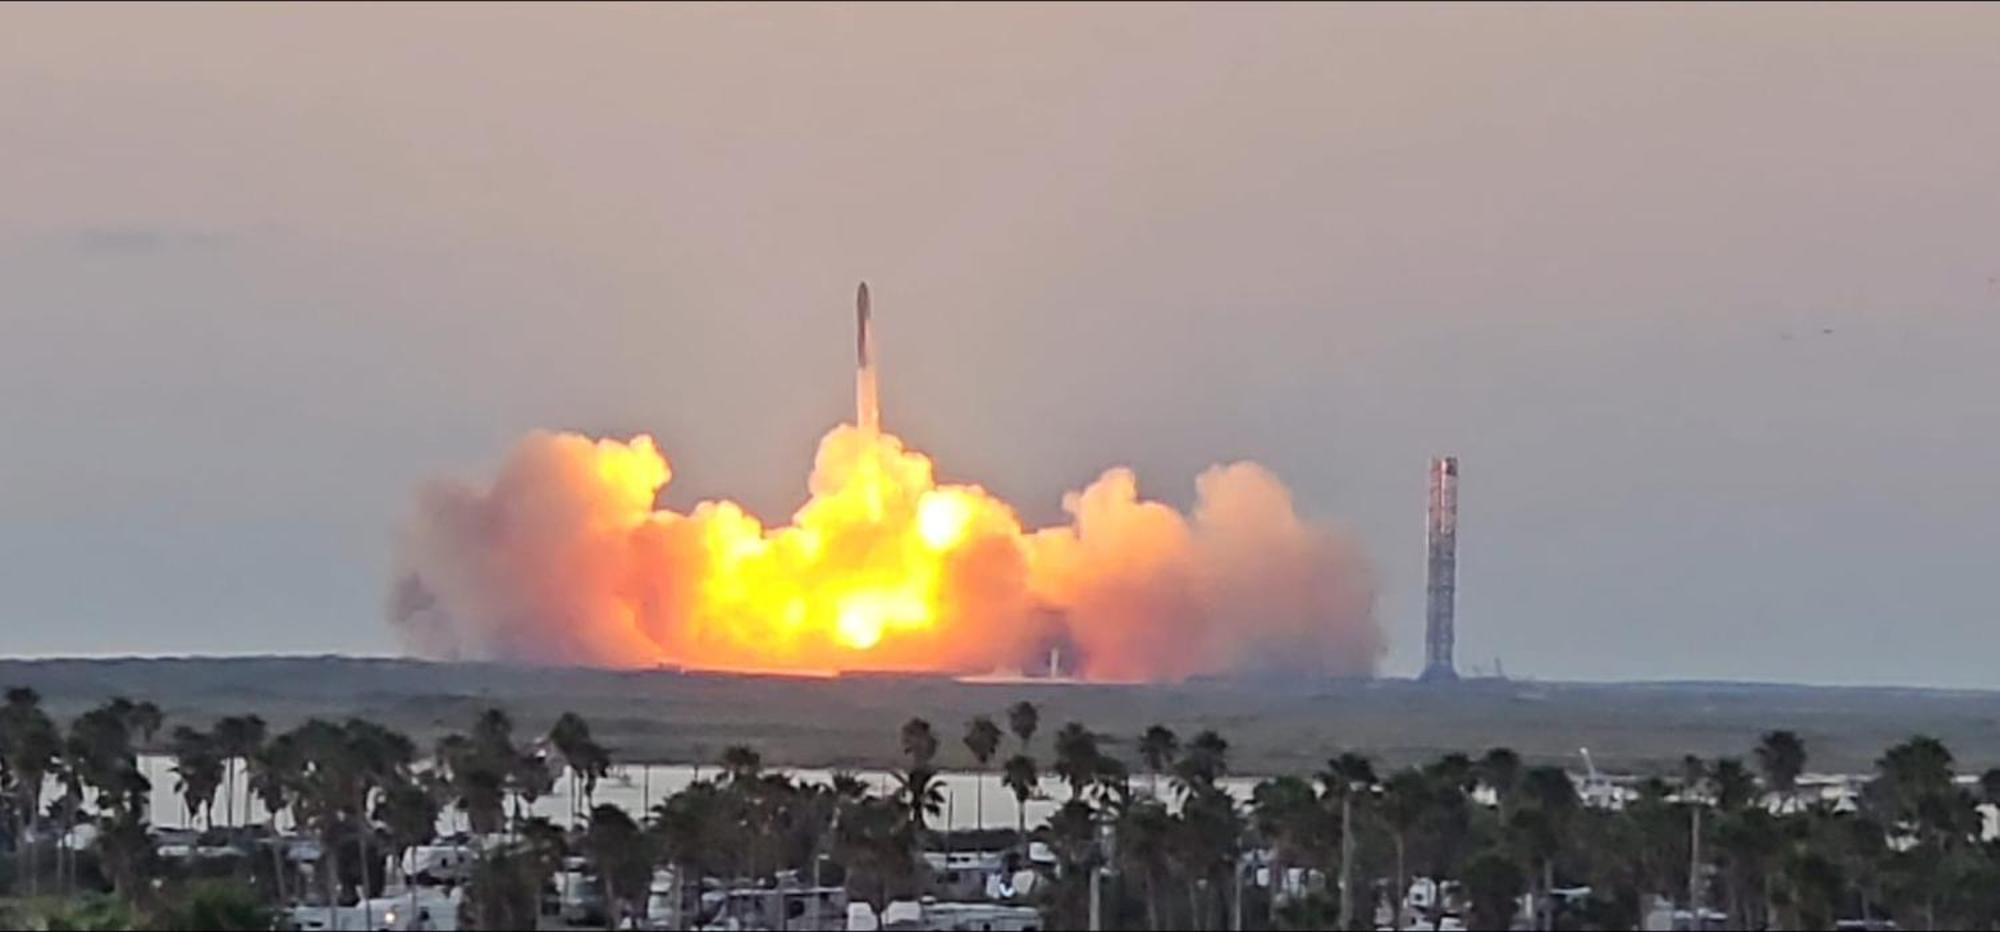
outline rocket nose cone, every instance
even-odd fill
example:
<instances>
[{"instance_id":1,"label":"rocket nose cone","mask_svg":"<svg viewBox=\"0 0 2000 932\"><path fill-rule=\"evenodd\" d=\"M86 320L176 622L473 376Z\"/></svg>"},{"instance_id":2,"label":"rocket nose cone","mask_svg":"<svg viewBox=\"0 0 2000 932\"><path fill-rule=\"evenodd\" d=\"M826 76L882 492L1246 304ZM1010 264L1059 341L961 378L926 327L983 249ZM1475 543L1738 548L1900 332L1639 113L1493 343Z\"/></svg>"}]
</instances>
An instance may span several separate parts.
<instances>
[{"instance_id":1,"label":"rocket nose cone","mask_svg":"<svg viewBox=\"0 0 2000 932\"><path fill-rule=\"evenodd\" d=\"M869 290L865 280L858 285L857 292L857 306L860 311L865 314L868 310L869 304Z\"/></svg>"}]
</instances>

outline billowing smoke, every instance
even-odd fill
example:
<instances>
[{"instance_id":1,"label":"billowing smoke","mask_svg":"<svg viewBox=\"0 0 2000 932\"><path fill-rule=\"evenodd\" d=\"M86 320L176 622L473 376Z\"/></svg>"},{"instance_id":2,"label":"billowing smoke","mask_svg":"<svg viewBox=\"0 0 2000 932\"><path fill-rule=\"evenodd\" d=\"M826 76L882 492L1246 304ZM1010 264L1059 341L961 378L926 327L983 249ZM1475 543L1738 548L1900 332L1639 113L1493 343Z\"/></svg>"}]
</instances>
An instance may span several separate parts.
<instances>
[{"instance_id":1,"label":"billowing smoke","mask_svg":"<svg viewBox=\"0 0 2000 932\"><path fill-rule=\"evenodd\" d=\"M976 486L936 484L930 460L889 434L843 424L823 438L810 481L811 498L784 527L767 528L732 502L704 502L684 514L653 508L672 472L650 438L595 440L572 434L536 433L522 441L491 484L435 483L421 490L402 543L390 614L410 649L425 656L607 665L802 671L885 669L972 673L1039 669L1054 644L1062 646L1066 671L1097 679L1156 680L1256 670L1315 675L1370 675L1383 650L1365 561L1344 538L1299 518L1286 488L1269 471L1247 461L1213 467L1196 479L1197 503L1190 515L1141 497L1132 471L1118 467L1063 500L1070 524L1026 531L1012 508Z\"/></svg>"}]
</instances>

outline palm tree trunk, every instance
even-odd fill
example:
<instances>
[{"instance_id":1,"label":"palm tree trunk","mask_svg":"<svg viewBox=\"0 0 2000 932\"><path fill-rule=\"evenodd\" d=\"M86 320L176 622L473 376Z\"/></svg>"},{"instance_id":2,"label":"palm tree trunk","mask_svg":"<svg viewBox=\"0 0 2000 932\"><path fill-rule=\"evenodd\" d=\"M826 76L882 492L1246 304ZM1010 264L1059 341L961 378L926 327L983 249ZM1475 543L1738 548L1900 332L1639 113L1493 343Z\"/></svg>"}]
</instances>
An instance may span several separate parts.
<instances>
[{"instance_id":1,"label":"palm tree trunk","mask_svg":"<svg viewBox=\"0 0 2000 932\"><path fill-rule=\"evenodd\" d=\"M1337 882L1338 896L1338 913L1337 924L1340 929L1349 929L1352 924L1352 904L1350 874L1353 846L1351 794L1344 792L1341 799L1341 819L1342 835L1340 845L1340 862Z\"/></svg>"},{"instance_id":2,"label":"palm tree trunk","mask_svg":"<svg viewBox=\"0 0 2000 932\"><path fill-rule=\"evenodd\" d=\"M1148 927L1151 932L1160 932L1161 927L1158 891L1159 882L1156 870L1148 868L1146 872L1146 904Z\"/></svg>"},{"instance_id":3,"label":"palm tree trunk","mask_svg":"<svg viewBox=\"0 0 2000 932\"><path fill-rule=\"evenodd\" d=\"M17 851L23 839L32 839L37 833L32 831L33 817L32 810L28 817L24 818L19 810L26 808L17 801L14 816ZM30 897L35 896L37 882L36 875L36 844L31 840L26 844L27 891Z\"/></svg>"},{"instance_id":4,"label":"palm tree trunk","mask_svg":"<svg viewBox=\"0 0 2000 932\"><path fill-rule=\"evenodd\" d=\"M1537 898L1538 914L1542 917L1538 928L1545 930L1553 930L1553 905L1552 901L1553 875L1553 859L1543 859L1539 894Z\"/></svg>"},{"instance_id":5,"label":"palm tree trunk","mask_svg":"<svg viewBox=\"0 0 2000 932\"><path fill-rule=\"evenodd\" d=\"M1395 837L1397 876L1397 886L1393 894L1396 898L1394 902L1393 921L1396 929L1400 931L1406 925L1404 912L1407 899L1408 887L1406 865L1406 840L1403 831L1397 831Z\"/></svg>"},{"instance_id":6,"label":"palm tree trunk","mask_svg":"<svg viewBox=\"0 0 2000 932\"><path fill-rule=\"evenodd\" d=\"M360 898L365 901L371 895L369 838L371 826L367 810L368 791L365 787L361 790L357 811L357 824L356 828L360 874Z\"/></svg>"},{"instance_id":7,"label":"palm tree trunk","mask_svg":"<svg viewBox=\"0 0 2000 932\"><path fill-rule=\"evenodd\" d=\"M1762 883L1762 897L1763 927L1767 929L1774 928L1781 924L1774 921L1776 910L1773 897L1773 884L1772 873L1768 866L1763 870Z\"/></svg>"},{"instance_id":8,"label":"palm tree trunk","mask_svg":"<svg viewBox=\"0 0 2000 932\"><path fill-rule=\"evenodd\" d=\"M73 797L65 800L65 818L57 852L58 868L58 889L63 896L68 897L75 876L75 853L70 843L71 834L76 826L80 812L79 802Z\"/></svg>"},{"instance_id":9,"label":"palm tree trunk","mask_svg":"<svg viewBox=\"0 0 2000 932\"><path fill-rule=\"evenodd\" d=\"M278 832L277 817L273 812L269 820L274 873L274 883L278 903L282 906L287 903L286 884L285 876L287 863L284 855L282 842Z\"/></svg>"},{"instance_id":10,"label":"palm tree trunk","mask_svg":"<svg viewBox=\"0 0 2000 932\"><path fill-rule=\"evenodd\" d=\"M1270 873L1270 893L1267 905L1267 915L1275 912L1278 897L1283 890L1287 870L1284 859L1282 846L1274 846L1272 859L1269 867ZM1243 870L1240 862L1237 870Z\"/></svg>"},{"instance_id":11,"label":"palm tree trunk","mask_svg":"<svg viewBox=\"0 0 2000 932\"><path fill-rule=\"evenodd\" d=\"M1688 897L1689 909L1698 925L1700 920L1701 898L1701 816L1702 808L1698 801L1690 804L1691 818L1690 841L1690 858L1688 888Z\"/></svg>"},{"instance_id":12,"label":"palm tree trunk","mask_svg":"<svg viewBox=\"0 0 2000 932\"><path fill-rule=\"evenodd\" d=\"M340 904L337 895L339 886L336 849L334 843L334 833L328 816L329 820L321 834L322 851L319 866L322 876L322 884L327 905L331 907L336 907Z\"/></svg>"}]
</instances>

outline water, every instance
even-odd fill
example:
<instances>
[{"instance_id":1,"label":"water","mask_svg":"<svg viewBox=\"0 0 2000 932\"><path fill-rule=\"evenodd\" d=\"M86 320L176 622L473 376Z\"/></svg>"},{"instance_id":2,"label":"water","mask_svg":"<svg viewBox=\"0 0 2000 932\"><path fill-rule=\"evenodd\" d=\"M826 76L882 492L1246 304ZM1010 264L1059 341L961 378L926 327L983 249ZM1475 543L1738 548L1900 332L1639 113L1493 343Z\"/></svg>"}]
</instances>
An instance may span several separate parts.
<instances>
[{"instance_id":1,"label":"water","mask_svg":"<svg viewBox=\"0 0 2000 932\"><path fill-rule=\"evenodd\" d=\"M940 774L938 780L946 803L933 827L959 829L1015 827L1018 805L997 771L982 773L954 771ZM616 766L595 788L594 802L616 804L636 817L700 777L715 778L719 769L712 765L653 764ZM186 808L175 788L171 757L144 754L139 763L152 783L151 818L157 826L187 826ZM1068 786L1055 777L1043 775L1037 796L1027 801L1027 825L1032 828L1044 822L1069 796ZM558 824L569 824L569 779L566 772L560 775L553 791L530 807L531 814L548 817ZM244 774L239 764L235 782L235 824L264 824L269 816L254 798L246 798ZM850 771L879 796L892 794L897 783L888 770ZM1221 786L1241 803L1247 803L1259 777L1242 776L1223 779ZM799 782L829 784L834 770L773 768ZM2000 838L2000 809L1989 805L1980 810L1986 822L1983 838ZM441 834L465 829L463 815L448 808L438 823ZM218 792L214 805L214 825L231 825L225 793ZM1149 776L1134 776L1133 789L1143 795L1151 784ZM1163 779L1158 788L1170 807L1177 807L1177 800ZM278 824L288 827L291 821L285 815ZM60 791L51 785L45 799ZM1961 782L1976 779L1961 775Z\"/></svg>"},{"instance_id":2,"label":"water","mask_svg":"<svg viewBox=\"0 0 2000 932\"><path fill-rule=\"evenodd\" d=\"M942 773L937 780L946 803L934 827L956 829L1016 827L1019 807L1013 794L1001 784L998 771L982 773L955 771ZM700 778L716 778L718 767L671 764L616 766L595 788L594 802L615 804L636 816ZM171 758L149 754L139 761L153 783L151 802L153 823L164 826L188 825L185 804L176 790ZM1037 796L1026 803L1027 824L1032 828L1046 820L1069 796L1069 788L1058 779L1044 774ZM570 778L565 771L550 794L530 806L530 814L548 817L560 825L569 823ZM246 798L244 777L240 765L235 782L235 824L264 824L270 816L254 797ZM889 771L850 771L877 795L892 794L897 784ZM799 782L830 784L833 770L773 768ZM1241 802L1247 802L1257 777L1226 778L1221 786ZM213 808L214 825L231 825L226 791L217 793ZM464 829L463 815L449 809L439 823L442 832ZM1151 783L1147 776L1134 777L1134 790L1144 794ZM1171 805L1176 801L1163 779L1159 790ZM280 817L280 826L289 825L289 817Z\"/></svg>"}]
</instances>

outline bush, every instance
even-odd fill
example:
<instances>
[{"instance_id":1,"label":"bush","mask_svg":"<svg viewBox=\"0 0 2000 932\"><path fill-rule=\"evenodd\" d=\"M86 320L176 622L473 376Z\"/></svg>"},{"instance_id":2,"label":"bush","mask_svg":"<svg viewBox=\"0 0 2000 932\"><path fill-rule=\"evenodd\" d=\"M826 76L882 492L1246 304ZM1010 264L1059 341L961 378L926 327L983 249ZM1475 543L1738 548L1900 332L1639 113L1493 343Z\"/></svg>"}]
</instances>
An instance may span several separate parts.
<instances>
[{"instance_id":1,"label":"bush","mask_svg":"<svg viewBox=\"0 0 2000 932\"><path fill-rule=\"evenodd\" d=\"M164 930L185 929L215 930L219 932L249 932L272 929L276 918L275 911L248 885L235 880L205 879L191 882L169 893L147 924L149 928Z\"/></svg>"}]
</instances>

